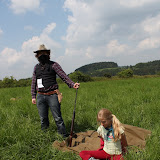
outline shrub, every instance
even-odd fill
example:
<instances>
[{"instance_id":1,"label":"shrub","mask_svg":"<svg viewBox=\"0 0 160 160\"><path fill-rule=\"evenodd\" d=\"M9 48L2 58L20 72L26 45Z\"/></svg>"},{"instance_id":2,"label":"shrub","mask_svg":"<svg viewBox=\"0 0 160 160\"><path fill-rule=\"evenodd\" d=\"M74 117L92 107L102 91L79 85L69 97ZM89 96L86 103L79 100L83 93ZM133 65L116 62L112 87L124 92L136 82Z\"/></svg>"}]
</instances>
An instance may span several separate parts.
<instances>
[{"instance_id":1,"label":"shrub","mask_svg":"<svg viewBox=\"0 0 160 160\"><path fill-rule=\"evenodd\" d=\"M12 76L8 77L6 77L2 80L0 80L0 88L4 88L17 87L22 87L31 86L31 83L32 79L30 78L17 80Z\"/></svg>"},{"instance_id":2,"label":"shrub","mask_svg":"<svg viewBox=\"0 0 160 160\"><path fill-rule=\"evenodd\" d=\"M72 81L77 82L84 82L93 81L93 78L92 80L91 76L83 74L83 73L79 71L74 71L76 72L71 73L69 76Z\"/></svg>"},{"instance_id":3,"label":"shrub","mask_svg":"<svg viewBox=\"0 0 160 160\"><path fill-rule=\"evenodd\" d=\"M105 72L104 77L111 78L112 77L110 73L106 73Z\"/></svg>"},{"instance_id":4,"label":"shrub","mask_svg":"<svg viewBox=\"0 0 160 160\"><path fill-rule=\"evenodd\" d=\"M128 78L133 77L133 69L132 71L129 67L129 69L126 69L118 73L118 77L123 78Z\"/></svg>"},{"instance_id":5,"label":"shrub","mask_svg":"<svg viewBox=\"0 0 160 160\"><path fill-rule=\"evenodd\" d=\"M16 81L13 76L10 76L10 79L9 77L5 77L3 80L1 85L3 85L1 86L5 88L6 87L14 87L14 86L16 82Z\"/></svg>"}]
</instances>

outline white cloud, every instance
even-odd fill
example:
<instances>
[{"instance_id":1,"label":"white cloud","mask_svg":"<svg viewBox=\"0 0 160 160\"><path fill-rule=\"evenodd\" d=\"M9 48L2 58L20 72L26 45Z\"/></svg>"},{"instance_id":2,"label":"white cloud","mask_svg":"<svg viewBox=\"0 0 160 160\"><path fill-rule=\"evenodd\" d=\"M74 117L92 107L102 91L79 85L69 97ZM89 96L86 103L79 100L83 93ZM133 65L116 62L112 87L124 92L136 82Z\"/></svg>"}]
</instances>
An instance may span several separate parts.
<instances>
[{"instance_id":1,"label":"white cloud","mask_svg":"<svg viewBox=\"0 0 160 160\"><path fill-rule=\"evenodd\" d=\"M35 36L24 42L23 43L20 51L10 48L4 48L0 54L1 55L0 60L0 66L1 68L4 64L8 66L8 68L4 68L4 70L6 69L5 73L3 74L10 74L11 71L15 73L13 74L19 77L17 78L28 78L30 74L30 76L31 76L33 69L34 66L37 62L36 58L34 56L33 50L34 51L38 50L40 44L45 44L48 49L55 50L61 48L61 45L57 42L50 38L50 34L54 28L53 26L55 26L55 23L50 23L52 24L48 24L47 26L42 32L39 36ZM16 72L13 71L17 70L16 71ZM54 55L53 53L52 55ZM8 72L9 70L10 72Z\"/></svg>"},{"instance_id":2,"label":"white cloud","mask_svg":"<svg viewBox=\"0 0 160 160\"><path fill-rule=\"evenodd\" d=\"M64 6L64 8L72 12L72 16L68 16L68 19L70 23L67 30L67 34L65 38L67 45L66 54L72 54L73 52L72 53L73 49L75 54L80 52L81 48L85 50L90 46L97 44L101 41L106 39L104 31L111 29L113 30L114 26L114 25L110 28L105 28L105 23L100 23L104 20L103 17L105 15L102 15L104 11L103 8L104 3L105 5L105 1L103 0L99 3L98 3L98 7L94 2L98 2L94 0L93 3L87 3L87 1L73 0L66 0ZM102 12L99 12L100 7ZM87 52L84 52L83 55Z\"/></svg>"},{"instance_id":3,"label":"white cloud","mask_svg":"<svg viewBox=\"0 0 160 160\"><path fill-rule=\"evenodd\" d=\"M35 36L30 39L29 40L24 42L22 45L22 50L24 54L25 52L28 56L29 53L29 56L32 51L32 54L34 50L35 52L39 47L40 44L45 44L47 48L52 50L53 48L53 50L57 48L61 48L61 45L50 37L50 33L55 29L56 25L55 23L51 23L47 25L46 28L44 28L42 32L39 36Z\"/></svg>"},{"instance_id":4,"label":"white cloud","mask_svg":"<svg viewBox=\"0 0 160 160\"><path fill-rule=\"evenodd\" d=\"M123 44L118 44L120 43L116 40L113 40L109 42L106 47L106 56L109 57L114 57L118 55L123 55L128 54L129 47L127 45Z\"/></svg>"},{"instance_id":5,"label":"white cloud","mask_svg":"<svg viewBox=\"0 0 160 160\"><path fill-rule=\"evenodd\" d=\"M150 17L152 16L149 16L146 18L140 23L133 26L134 33L130 36L130 39L137 40L137 51L141 52L142 50L155 49L159 48L160 46L160 18L160 14L157 14L157 15Z\"/></svg>"},{"instance_id":6,"label":"white cloud","mask_svg":"<svg viewBox=\"0 0 160 160\"><path fill-rule=\"evenodd\" d=\"M150 17L152 16L147 16L147 18L143 19L140 23L136 23L131 27L132 29L132 33L129 37L130 40L135 40L133 41L137 40L136 41L138 40L141 41L147 38L151 38L158 37L160 36L160 31L159 33L160 27L160 14L157 14L157 15Z\"/></svg>"},{"instance_id":7,"label":"white cloud","mask_svg":"<svg viewBox=\"0 0 160 160\"><path fill-rule=\"evenodd\" d=\"M27 11L33 11L37 12L37 10L40 10L40 1L42 0L10 0L10 7L13 11L15 14L19 14L24 13Z\"/></svg>"},{"instance_id":8,"label":"white cloud","mask_svg":"<svg viewBox=\"0 0 160 160\"><path fill-rule=\"evenodd\" d=\"M39 45L39 44L43 43L41 39L39 38L41 37L35 36L30 39L24 42L23 41L22 48L22 52L27 54L28 57L32 51L33 54L33 51L37 50Z\"/></svg>"},{"instance_id":9,"label":"white cloud","mask_svg":"<svg viewBox=\"0 0 160 160\"><path fill-rule=\"evenodd\" d=\"M46 28L44 29L42 34L47 34L47 35L51 33L55 28L56 27L56 23L50 23L52 24L48 24Z\"/></svg>"},{"instance_id":10,"label":"white cloud","mask_svg":"<svg viewBox=\"0 0 160 160\"><path fill-rule=\"evenodd\" d=\"M126 7L132 8L136 7L140 7L146 4L153 3L153 2L157 2L160 0L120 0L120 4Z\"/></svg>"},{"instance_id":11,"label":"white cloud","mask_svg":"<svg viewBox=\"0 0 160 160\"><path fill-rule=\"evenodd\" d=\"M156 6L159 4L158 0L141 0L137 1L129 0L121 0L119 1L115 0L111 1L101 0L101 2L98 0L88 0L84 1L80 0L66 0L64 4L64 9L72 13L68 16L68 20L70 23L67 29L67 34L63 38L66 42L66 46L65 55L64 59L71 56L79 59L79 64L84 65L87 63L95 62L100 60L105 61L111 60L115 62L120 63L124 65L132 65L144 60L148 59L143 57L150 57L151 60L154 56L151 58L148 52L144 52L145 45L149 45L145 48L158 48L158 37L154 36L160 34L159 29L159 20L160 18L156 10L150 8L150 4ZM150 13L145 11L149 9ZM157 54L157 51L154 52ZM155 15L155 17L152 16Z\"/></svg>"},{"instance_id":12,"label":"white cloud","mask_svg":"<svg viewBox=\"0 0 160 160\"><path fill-rule=\"evenodd\" d=\"M71 0L66 0L65 3L64 7L73 13L69 17L68 15L68 19L70 23L67 30L67 34L65 38L67 44L67 48L65 53L67 56L70 55L80 55L86 57L86 59L91 59L99 57L99 56L106 57L106 61L109 57L113 57L116 55L122 54L129 48L128 45L124 44L119 44L117 39L111 41L112 37L111 39L112 34L114 35L117 30L118 32L119 26L118 22L113 24L109 17L109 12L111 9L111 5L112 7L113 3L116 9L118 5L118 2L114 0L112 2L104 1L106 0L101 0L100 4L98 0L89 1Z\"/></svg>"},{"instance_id":13,"label":"white cloud","mask_svg":"<svg viewBox=\"0 0 160 160\"><path fill-rule=\"evenodd\" d=\"M139 41L138 48L143 50L152 49L159 48L160 46L160 37L158 38L154 38L156 37L152 38L147 38L143 40L140 42Z\"/></svg>"},{"instance_id":14,"label":"white cloud","mask_svg":"<svg viewBox=\"0 0 160 160\"><path fill-rule=\"evenodd\" d=\"M93 57L88 51L86 54L86 58L87 57L91 59L93 59Z\"/></svg>"},{"instance_id":15,"label":"white cloud","mask_svg":"<svg viewBox=\"0 0 160 160\"><path fill-rule=\"evenodd\" d=\"M3 60L0 62L4 63L5 61L6 65L7 65L11 66L9 65L13 64L21 58L20 52L19 54L16 50L9 48L5 48L1 53L1 58L2 56L1 60Z\"/></svg>"},{"instance_id":16,"label":"white cloud","mask_svg":"<svg viewBox=\"0 0 160 160\"><path fill-rule=\"evenodd\" d=\"M160 14L157 15L153 17L150 17L143 21L141 25L144 31L149 34L149 35L154 36L160 35Z\"/></svg>"},{"instance_id":17,"label":"white cloud","mask_svg":"<svg viewBox=\"0 0 160 160\"><path fill-rule=\"evenodd\" d=\"M89 59L93 59L94 58L92 54L93 52L92 47L88 47L86 51L86 55L85 53L86 57L88 57Z\"/></svg>"}]
</instances>

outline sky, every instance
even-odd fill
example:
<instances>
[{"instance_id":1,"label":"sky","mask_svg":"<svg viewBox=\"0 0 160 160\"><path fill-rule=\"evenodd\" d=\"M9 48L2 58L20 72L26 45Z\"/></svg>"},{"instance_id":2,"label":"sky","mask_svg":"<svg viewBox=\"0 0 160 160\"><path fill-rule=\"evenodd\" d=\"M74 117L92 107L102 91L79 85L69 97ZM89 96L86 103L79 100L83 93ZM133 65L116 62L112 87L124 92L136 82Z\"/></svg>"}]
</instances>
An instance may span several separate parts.
<instances>
[{"instance_id":1,"label":"sky","mask_svg":"<svg viewBox=\"0 0 160 160\"><path fill-rule=\"evenodd\" d=\"M78 68L84 65L99 62L115 62L119 66L134 65L138 63L160 60L160 0L79 0L0 0L0 80L3 80L3 78L12 76L16 79L31 78L32 76L34 66L38 63L33 52L38 50L40 44L45 44L46 48L51 50L51 60L58 62L67 74L73 72Z\"/></svg>"}]
</instances>

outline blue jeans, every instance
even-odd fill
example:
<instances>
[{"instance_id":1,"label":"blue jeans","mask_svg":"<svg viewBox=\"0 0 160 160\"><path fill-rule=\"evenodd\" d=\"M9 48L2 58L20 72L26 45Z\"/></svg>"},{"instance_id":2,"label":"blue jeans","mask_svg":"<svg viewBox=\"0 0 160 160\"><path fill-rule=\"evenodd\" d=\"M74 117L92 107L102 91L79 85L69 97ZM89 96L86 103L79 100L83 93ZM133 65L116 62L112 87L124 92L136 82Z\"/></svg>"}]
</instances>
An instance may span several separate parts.
<instances>
[{"instance_id":1,"label":"blue jeans","mask_svg":"<svg viewBox=\"0 0 160 160\"><path fill-rule=\"evenodd\" d=\"M61 110L60 105L59 103L57 94L49 95L43 95L38 93L37 98L37 106L41 122L41 129L43 130L48 128L49 126L49 122L48 113L49 107L50 109L54 119L57 126L58 132L60 134L64 137L66 137L66 131L64 122L61 115Z\"/></svg>"}]
</instances>

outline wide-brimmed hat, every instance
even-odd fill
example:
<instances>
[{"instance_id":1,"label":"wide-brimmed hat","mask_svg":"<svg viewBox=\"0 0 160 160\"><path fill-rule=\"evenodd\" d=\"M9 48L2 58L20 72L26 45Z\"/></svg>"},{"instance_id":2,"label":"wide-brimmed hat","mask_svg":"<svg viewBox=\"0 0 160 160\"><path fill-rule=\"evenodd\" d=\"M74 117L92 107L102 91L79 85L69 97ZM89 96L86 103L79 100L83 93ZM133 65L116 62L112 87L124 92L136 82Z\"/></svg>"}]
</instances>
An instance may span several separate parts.
<instances>
[{"instance_id":1,"label":"wide-brimmed hat","mask_svg":"<svg viewBox=\"0 0 160 160\"><path fill-rule=\"evenodd\" d=\"M33 52L36 53L43 51L51 53L50 52L50 50L46 49L45 45L43 44L41 45L40 45L38 50Z\"/></svg>"}]
</instances>

